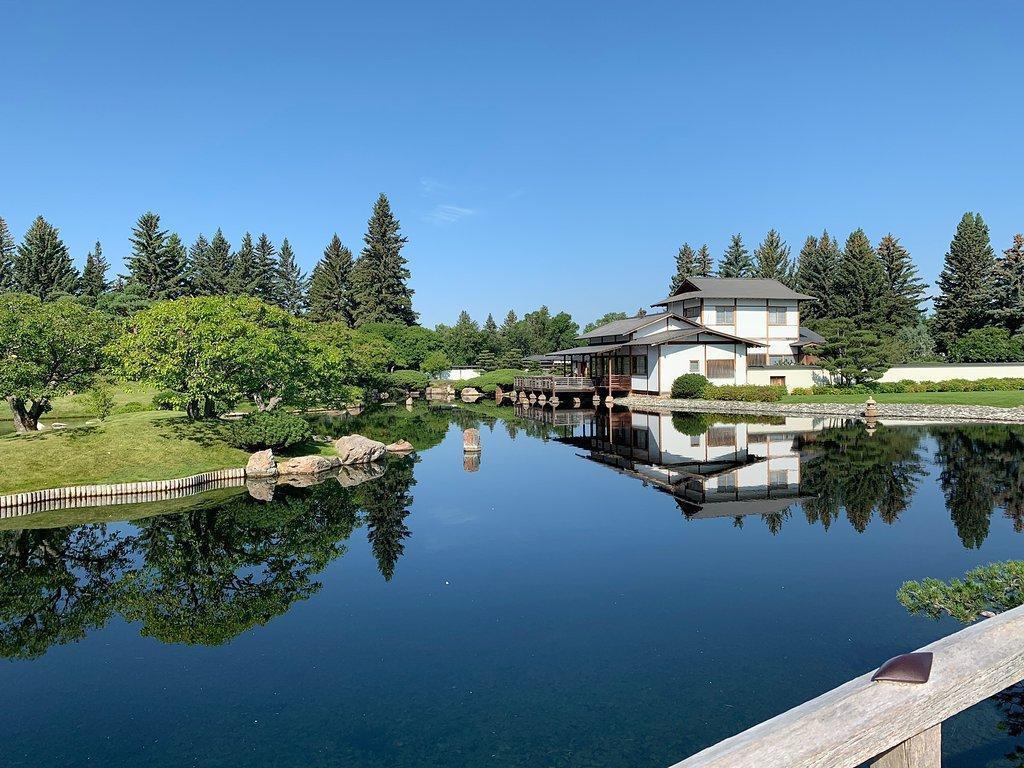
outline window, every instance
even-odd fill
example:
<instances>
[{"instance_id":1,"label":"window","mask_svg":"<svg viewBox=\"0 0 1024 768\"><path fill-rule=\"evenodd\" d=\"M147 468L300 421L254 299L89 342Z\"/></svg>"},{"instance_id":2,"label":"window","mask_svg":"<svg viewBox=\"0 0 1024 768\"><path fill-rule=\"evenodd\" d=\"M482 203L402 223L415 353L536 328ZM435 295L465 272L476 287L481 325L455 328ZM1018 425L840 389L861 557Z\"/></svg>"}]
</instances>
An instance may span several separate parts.
<instances>
[{"instance_id":1,"label":"window","mask_svg":"<svg viewBox=\"0 0 1024 768\"><path fill-rule=\"evenodd\" d=\"M707 377L710 379L726 379L735 377L735 360L708 360L706 364L707 366Z\"/></svg>"},{"instance_id":2,"label":"window","mask_svg":"<svg viewBox=\"0 0 1024 768\"><path fill-rule=\"evenodd\" d=\"M769 483L772 488L788 487L788 471L783 469L784 470L771 470L769 473Z\"/></svg>"},{"instance_id":3,"label":"window","mask_svg":"<svg viewBox=\"0 0 1024 768\"><path fill-rule=\"evenodd\" d=\"M770 385L775 386L786 387L786 376L770 376Z\"/></svg>"},{"instance_id":4,"label":"window","mask_svg":"<svg viewBox=\"0 0 1024 768\"><path fill-rule=\"evenodd\" d=\"M748 367L757 367L766 366L768 361L767 354L765 353L749 353L747 356L747 361Z\"/></svg>"},{"instance_id":5,"label":"window","mask_svg":"<svg viewBox=\"0 0 1024 768\"><path fill-rule=\"evenodd\" d=\"M699 304L691 306L685 308L685 317L691 319L700 317L700 305Z\"/></svg>"},{"instance_id":6,"label":"window","mask_svg":"<svg viewBox=\"0 0 1024 768\"><path fill-rule=\"evenodd\" d=\"M724 474L718 477L717 488L722 491L731 490L735 490L736 486L736 480L735 473L731 473L727 474Z\"/></svg>"},{"instance_id":7,"label":"window","mask_svg":"<svg viewBox=\"0 0 1024 768\"><path fill-rule=\"evenodd\" d=\"M696 360L689 361L689 372L699 374L700 372L700 361Z\"/></svg>"},{"instance_id":8,"label":"window","mask_svg":"<svg viewBox=\"0 0 1024 768\"><path fill-rule=\"evenodd\" d=\"M734 307L718 306L715 311L715 324L720 325L726 324L730 325L734 324L735 320Z\"/></svg>"},{"instance_id":9,"label":"window","mask_svg":"<svg viewBox=\"0 0 1024 768\"><path fill-rule=\"evenodd\" d=\"M633 375L639 375L646 376L648 373L648 360L646 354L642 355L637 355L632 357L631 370Z\"/></svg>"},{"instance_id":10,"label":"window","mask_svg":"<svg viewBox=\"0 0 1024 768\"><path fill-rule=\"evenodd\" d=\"M701 435L690 435L690 443L691 447L699 447L701 443Z\"/></svg>"},{"instance_id":11,"label":"window","mask_svg":"<svg viewBox=\"0 0 1024 768\"><path fill-rule=\"evenodd\" d=\"M769 365L773 366L790 365L794 363L795 358L791 355L771 355L769 358Z\"/></svg>"},{"instance_id":12,"label":"window","mask_svg":"<svg viewBox=\"0 0 1024 768\"><path fill-rule=\"evenodd\" d=\"M735 426L713 426L707 432L707 443L709 447L722 447L735 445L737 440Z\"/></svg>"},{"instance_id":13,"label":"window","mask_svg":"<svg viewBox=\"0 0 1024 768\"><path fill-rule=\"evenodd\" d=\"M634 428L632 431L632 443L634 448L646 451L648 448L649 435L647 430Z\"/></svg>"},{"instance_id":14,"label":"window","mask_svg":"<svg viewBox=\"0 0 1024 768\"><path fill-rule=\"evenodd\" d=\"M788 320L787 307L783 306L779 306L775 307L771 306L768 309L768 319L769 325L788 325Z\"/></svg>"}]
</instances>

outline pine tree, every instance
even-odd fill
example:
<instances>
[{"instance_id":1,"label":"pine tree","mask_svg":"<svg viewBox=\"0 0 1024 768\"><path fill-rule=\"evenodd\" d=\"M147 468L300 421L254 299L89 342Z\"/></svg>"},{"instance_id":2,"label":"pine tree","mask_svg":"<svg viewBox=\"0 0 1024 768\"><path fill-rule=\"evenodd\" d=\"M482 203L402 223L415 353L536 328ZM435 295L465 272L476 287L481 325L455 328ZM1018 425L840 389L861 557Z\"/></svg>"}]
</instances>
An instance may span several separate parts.
<instances>
[{"instance_id":1,"label":"pine tree","mask_svg":"<svg viewBox=\"0 0 1024 768\"><path fill-rule=\"evenodd\" d=\"M387 197L382 193L375 204L364 239L364 248L353 269L352 276L353 317L355 325L373 322L396 322L411 325L416 323L417 316L412 307L413 290L406 285L410 274L400 250L408 240L400 234L400 224L393 214Z\"/></svg>"},{"instance_id":2,"label":"pine tree","mask_svg":"<svg viewBox=\"0 0 1024 768\"><path fill-rule=\"evenodd\" d=\"M168 293L168 298L175 298L190 295L190 266L188 256L188 250L177 233L171 233L167 239L168 261L172 273L176 275L174 290Z\"/></svg>"},{"instance_id":3,"label":"pine tree","mask_svg":"<svg viewBox=\"0 0 1024 768\"><path fill-rule=\"evenodd\" d=\"M695 262L695 276L707 278L711 277L714 271L713 259L709 248L707 244L702 244L697 252Z\"/></svg>"},{"instance_id":4,"label":"pine tree","mask_svg":"<svg viewBox=\"0 0 1024 768\"><path fill-rule=\"evenodd\" d=\"M777 231L773 227L767 234L754 253L754 276L765 279L774 279L789 285L793 283L795 278L795 270L790 258L791 250Z\"/></svg>"},{"instance_id":5,"label":"pine tree","mask_svg":"<svg viewBox=\"0 0 1024 768\"><path fill-rule=\"evenodd\" d=\"M228 294L229 279L232 269L231 246L224 236L219 227L209 243L201 233L190 249L190 274L193 294L199 296L219 296Z\"/></svg>"},{"instance_id":6,"label":"pine tree","mask_svg":"<svg viewBox=\"0 0 1024 768\"><path fill-rule=\"evenodd\" d=\"M74 267L68 251L59 234L59 230L48 223L43 217L39 215L25 235L22 244L18 246L13 265L15 290L36 296L44 301L63 295L72 295L77 291L79 280L78 272Z\"/></svg>"},{"instance_id":7,"label":"pine tree","mask_svg":"<svg viewBox=\"0 0 1024 768\"><path fill-rule=\"evenodd\" d=\"M996 265L987 227L980 214L968 212L962 217L945 258L944 266L937 283L940 292L934 302L933 330L939 350L944 353L952 341L973 329L985 327L991 317L992 301L992 274Z\"/></svg>"},{"instance_id":8,"label":"pine tree","mask_svg":"<svg viewBox=\"0 0 1024 768\"><path fill-rule=\"evenodd\" d=\"M85 267L82 274L81 287L81 295L96 298L108 290L110 286L105 276L110 265L103 256L101 243L97 241L92 251L87 254Z\"/></svg>"},{"instance_id":9,"label":"pine tree","mask_svg":"<svg viewBox=\"0 0 1024 768\"><path fill-rule=\"evenodd\" d=\"M269 303L274 303L278 300L276 296L277 286L277 250L269 238L265 233L261 233L255 246L253 284L253 295Z\"/></svg>"},{"instance_id":10,"label":"pine tree","mask_svg":"<svg viewBox=\"0 0 1024 768\"><path fill-rule=\"evenodd\" d=\"M184 265L183 261L184 249L179 250L168 246L168 231L160 229L160 216L150 211L140 216L133 229L130 239L132 254L125 260L129 270L128 281L140 287L147 297L154 300L178 297L184 291Z\"/></svg>"},{"instance_id":11,"label":"pine tree","mask_svg":"<svg viewBox=\"0 0 1024 768\"><path fill-rule=\"evenodd\" d=\"M341 322L351 325L353 321L352 286L353 259L351 251L343 245L336 233L324 251L324 255L313 271L309 289L309 315L312 320L320 322L330 321Z\"/></svg>"},{"instance_id":12,"label":"pine tree","mask_svg":"<svg viewBox=\"0 0 1024 768\"><path fill-rule=\"evenodd\" d=\"M1002 256L996 260L993 277L993 319L1008 329L1012 335L1024 328L1024 234L1015 234L1012 246L1004 251Z\"/></svg>"},{"instance_id":13,"label":"pine tree","mask_svg":"<svg viewBox=\"0 0 1024 768\"><path fill-rule=\"evenodd\" d=\"M734 234L719 266L718 277L723 278L748 278L754 276L754 264L743 242L741 234Z\"/></svg>"},{"instance_id":14,"label":"pine tree","mask_svg":"<svg viewBox=\"0 0 1024 768\"><path fill-rule=\"evenodd\" d=\"M280 306L296 316L302 315L305 311L307 306L307 294L309 287L309 279L300 269L295 259L293 251L287 238L282 241L276 268L276 287L275 291L277 302Z\"/></svg>"},{"instance_id":15,"label":"pine tree","mask_svg":"<svg viewBox=\"0 0 1024 768\"><path fill-rule=\"evenodd\" d=\"M227 281L227 292L231 295L241 295L256 296L259 288L262 270L257 258L255 247L250 233L246 231L238 248L231 256L231 267Z\"/></svg>"},{"instance_id":16,"label":"pine tree","mask_svg":"<svg viewBox=\"0 0 1024 768\"><path fill-rule=\"evenodd\" d=\"M890 233L882 238L876 250L885 274L885 281L882 298L882 311L883 321L894 331L915 326L920 322L922 314L920 304L925 300L926 284L919 276L917 268L907 250L900 244L898 239Z\"/></svg>"},{"instance_id":17,"label":"pine tree","mask_svg":"<svg viewBox=\"0 0 1024 768\"><path fill-rule=\"evenodd\" d=\"M799 255L797 278L797 290L816 298L817 302L809 302L801 308L801 314L808 319L830 318L835 316L833 304L835 282L841 254L836 240L825 230L820 238L808 237Z\"/></svg>"},{"instance_id":18,"label":"pine tree","mask_svg":"<svg viewBox=\"0 0 1024 768\"><path fill-rule=\"evenodd\" d=\"M675 260L676 266L676 270L670 282L668 296L676 296L680 291L684 282L695 275L696 271L696 254L692 248L688 243L684 243L679 249Z\"/></svg>"},{"instance_id":19,"label":"pine tree","mask_svg":"<svg viewBox=\"0 0 1024 768\"><path fill-rule=\"evenodd\" d=\"M14 259L16 251L16 244L5 220L0 217L0 293L11 291L15 289L14 268Z\"/></svg>"},{"instance_id":20,"label":"pine tree","mask_svg":"<svg viewBox=\"0 0 1024 768\"><path fill-rule=\"evenodd\" d=\"M863 229L856 229L848 238L840 258L833 286L832 310L836 317L848 318L856 322L861 330L873 329L883 322L883 295L886 279L884 268Z\"/></svg>"}]
</instances>

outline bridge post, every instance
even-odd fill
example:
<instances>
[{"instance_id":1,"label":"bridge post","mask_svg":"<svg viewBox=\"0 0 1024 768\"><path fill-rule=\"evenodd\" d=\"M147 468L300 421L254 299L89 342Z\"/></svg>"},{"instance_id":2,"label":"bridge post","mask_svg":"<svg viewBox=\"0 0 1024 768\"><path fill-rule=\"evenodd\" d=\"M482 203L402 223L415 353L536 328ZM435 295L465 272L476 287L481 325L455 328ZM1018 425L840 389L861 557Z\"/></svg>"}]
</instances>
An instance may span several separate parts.
<instances>
[{"instance_id":1,"label":"bridge post","mask_svg":"<svg viewBox=\"0 0 1024 768\"><path fill-rule=\"evenodd\" d=\"M871 763L871 768L941 768L941 722L889 750Z\"/></svg>"}]
</instances>

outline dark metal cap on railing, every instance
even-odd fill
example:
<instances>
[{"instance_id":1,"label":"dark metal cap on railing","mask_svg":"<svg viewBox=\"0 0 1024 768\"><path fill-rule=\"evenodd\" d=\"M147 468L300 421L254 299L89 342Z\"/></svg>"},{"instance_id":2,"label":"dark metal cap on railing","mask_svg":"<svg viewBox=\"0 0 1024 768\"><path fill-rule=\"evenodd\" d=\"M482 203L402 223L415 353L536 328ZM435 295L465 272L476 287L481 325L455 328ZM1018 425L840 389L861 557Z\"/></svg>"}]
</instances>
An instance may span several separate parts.
<instances>
[{"instance_id":1,"label":"dark metal cap on railing","mask_svg":"<svg viewBox=\"0 0 1024 768\"><path fill-rule=\"evenodd\" d=\"M884 681L914 683L920 684L928 682L932 666L933 656L932 652L916 652L901 655L893 658L884 663L874 674L871 678L872 682Z\"/></svg>"}]
</instances>

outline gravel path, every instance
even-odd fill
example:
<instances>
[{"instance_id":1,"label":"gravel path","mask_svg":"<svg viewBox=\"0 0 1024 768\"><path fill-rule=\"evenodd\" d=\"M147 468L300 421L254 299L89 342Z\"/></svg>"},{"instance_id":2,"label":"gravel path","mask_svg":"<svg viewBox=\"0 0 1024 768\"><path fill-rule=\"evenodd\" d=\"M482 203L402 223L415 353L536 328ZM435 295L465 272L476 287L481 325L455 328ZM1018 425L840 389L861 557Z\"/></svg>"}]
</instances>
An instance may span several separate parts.
<instances>
[{"instance_id":1,"label":"gravel path","mask_svg":"<svg viewBox=\"0 0 1024 768\"><path fill-rule=\"evenodd\" d=\"M863 417L864 404L804 403L757 403L722 401L674 399L645 395L634 395L614 400L618 404L633 407L666 410L717 413L748 413L753 414ZM994 422L1003 423L1024 423L1024 408L1003 408L988 406L908 404L881 404L877 404L878 418L915 419L938 421Z\"/></svg>"}]
</instances>

